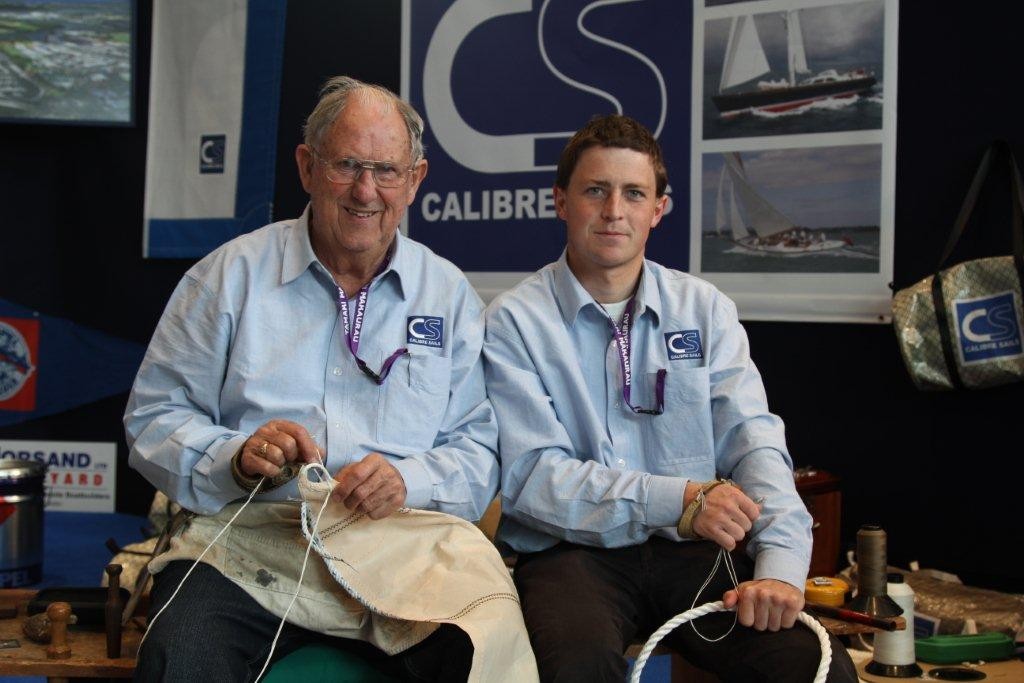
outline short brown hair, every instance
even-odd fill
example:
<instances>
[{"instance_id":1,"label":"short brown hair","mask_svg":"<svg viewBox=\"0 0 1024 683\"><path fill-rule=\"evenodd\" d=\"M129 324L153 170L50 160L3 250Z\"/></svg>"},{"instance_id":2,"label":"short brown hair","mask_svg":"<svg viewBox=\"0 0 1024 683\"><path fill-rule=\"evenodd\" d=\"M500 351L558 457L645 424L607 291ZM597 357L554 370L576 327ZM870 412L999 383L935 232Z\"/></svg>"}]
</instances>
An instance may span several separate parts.
<instances>
[{"instance_id":1,"label":"short brown hair","mask_svg":"<svg viewBox=\"0 0 1024 683\"><path fill-rule=\"evenodd\" d=\"M555 184L562 189L567 189L572 174L582 153L588 149L595 146L631 149L648 155L654 168L656 183L656 196L663 196L668 184L667 172L660 146L649 130L642 124L627 116L612 114L593 118L571 138L562 152L558 163Z\"/></svg>"}]
</instances>

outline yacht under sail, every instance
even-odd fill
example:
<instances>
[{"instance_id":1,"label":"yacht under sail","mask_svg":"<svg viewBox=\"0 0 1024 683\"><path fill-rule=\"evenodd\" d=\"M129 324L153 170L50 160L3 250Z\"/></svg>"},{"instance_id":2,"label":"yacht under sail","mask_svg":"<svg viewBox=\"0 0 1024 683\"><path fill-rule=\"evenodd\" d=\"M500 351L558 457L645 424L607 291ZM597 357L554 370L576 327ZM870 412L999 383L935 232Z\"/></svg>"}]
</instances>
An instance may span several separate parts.
<instances>
[{"instance_id":1,"label":"yacht under sail","mask_svg":"<svg viewBox=\"0 0 1024 683\"><path fill-rule=\"evenodd\" d=\"M752 15L740 15L732 19L719 87L719 93L710 97L721 115L726 118L752 111L782 112L791 110L821 99L853 97L872 88L877 82L874 76L863 68L840 73L831 68L804 80L798 80L798 76L811 73L807 62L799 14L800 10L789 10L783 14L787 38L787 79L759 82L753 89L741 87L771 70ZM730 93L725 90L737 88Z\"/></svg>"},{"instance_id":2,"label":"yacht under sail","mask_svg":"<svg viewBox=\"0 0 1024 683\"><path fill-rule=\"evenodd\" d=\"M822 231L816 235L808 229L798 226L757 192L748 179L739 152L723 153L725 162L719 179L716 212L716 229L719 235L725 236L744 249L782 255L796 255L844 248L850 244L848 240L827 239Z\"/></svg>"}]
</instances>

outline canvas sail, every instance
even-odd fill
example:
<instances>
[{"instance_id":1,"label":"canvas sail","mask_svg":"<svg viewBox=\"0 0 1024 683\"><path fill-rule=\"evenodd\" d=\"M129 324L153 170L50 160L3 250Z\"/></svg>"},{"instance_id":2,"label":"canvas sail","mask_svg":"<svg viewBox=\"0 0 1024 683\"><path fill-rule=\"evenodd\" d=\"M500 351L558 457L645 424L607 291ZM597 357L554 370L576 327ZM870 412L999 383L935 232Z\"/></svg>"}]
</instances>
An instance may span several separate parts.
<instances>
[{"instance_id":1,"label":"canvas sail","mask_svg":"<svg viewBox=\"0 0 1024 683\"><path fill-rule=\"evenodd\" d=\"M724 64L719 87L719 91L751 80L769 72L770 68L752 16L743 15L732 19Z\"/></svg>"},{"instance_id":2,"label":"canvas sail","mask_svg":"<svg viewBox=\"0 0 1024 683\"><path fill-rule=\"evenodd\" d=\"M738 207L734 186L730 178L727 168L724 164L719 179L716 215L716 229L719 235L724 235L728 232L736 241L748 236L746 228Z\"/></svg>"},{"instance_id":3,"label":"canvas sail","mask_svg":"<svg viewBox=\"0 0 1024 683\"><path fill-rule=\"evenodd\" d=\"M723 154L730 178L747 217L747 224L761 237L766 237L795 228L795 224L774 207L753 188L747 179L738 153L731 152Z\"/></svg>"},{"instance_id":4,"label":"canvas sail","mask_svg":"<svg viewBox=\"0 0 1024 683\"><path fill-rule=\"evenodd\" d=\"M786 16L788 54L789 80L790 85L796 85L796 74L809 73L804 46L804 40L799 19L799 10L789 10Z\"/></svg>"}]
</instances>

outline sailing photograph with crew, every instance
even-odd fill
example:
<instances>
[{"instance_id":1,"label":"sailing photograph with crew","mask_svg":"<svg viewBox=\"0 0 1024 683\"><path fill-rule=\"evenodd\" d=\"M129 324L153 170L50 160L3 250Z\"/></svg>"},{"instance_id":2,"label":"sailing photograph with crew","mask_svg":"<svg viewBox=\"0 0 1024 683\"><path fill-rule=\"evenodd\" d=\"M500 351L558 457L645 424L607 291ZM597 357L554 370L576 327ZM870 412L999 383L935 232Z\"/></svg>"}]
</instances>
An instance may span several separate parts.
<instances>
[{"instance_id":1,"label":"sailing photograph with crew","mask_svg":"<svg viewBox=\"0 0 1024 683\"><path fill-rule=\"evenodd\" d=\"M778 273L878 273L880 265L881 167L881 144L704 153L702 160L701 223L700 248L702 272Z\"/></svg>"},{"instance_id":2,"label":"sailing photograph with crew","mask_svg":"<svg viewBox=\"0 0 1024 683\"><path fill-rule=\"evenodd\" d=\"M884 0L871 0L802 8L800 2L770 4L774 11L751 13L750 6L758 3L743 3L743 12L705 21L703 53L703 90L698 101L703 103L703 138L710 139L879 129L882 124L883 96ZM739 8L724 7L715 13L732 12Z\"/></svg>"}]
</instances>

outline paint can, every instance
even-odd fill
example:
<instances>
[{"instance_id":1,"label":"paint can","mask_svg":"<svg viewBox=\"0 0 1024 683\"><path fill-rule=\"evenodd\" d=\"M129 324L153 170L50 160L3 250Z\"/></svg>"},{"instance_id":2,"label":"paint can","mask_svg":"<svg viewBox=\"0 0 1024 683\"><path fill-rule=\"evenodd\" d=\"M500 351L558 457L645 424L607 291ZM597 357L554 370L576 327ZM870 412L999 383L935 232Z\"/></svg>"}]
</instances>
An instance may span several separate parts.
<instances>
[{"instance_id":1,"label":"paint can","mask_svg":"<svg viewBox=\"0 0 1024 683\"><path fill-rule=\"evenodd\" d=\"M0 588L13 588L37 583L42 580L44 488L45 465L39 461L0 460Z\"/></svg>"}]
</instances>

